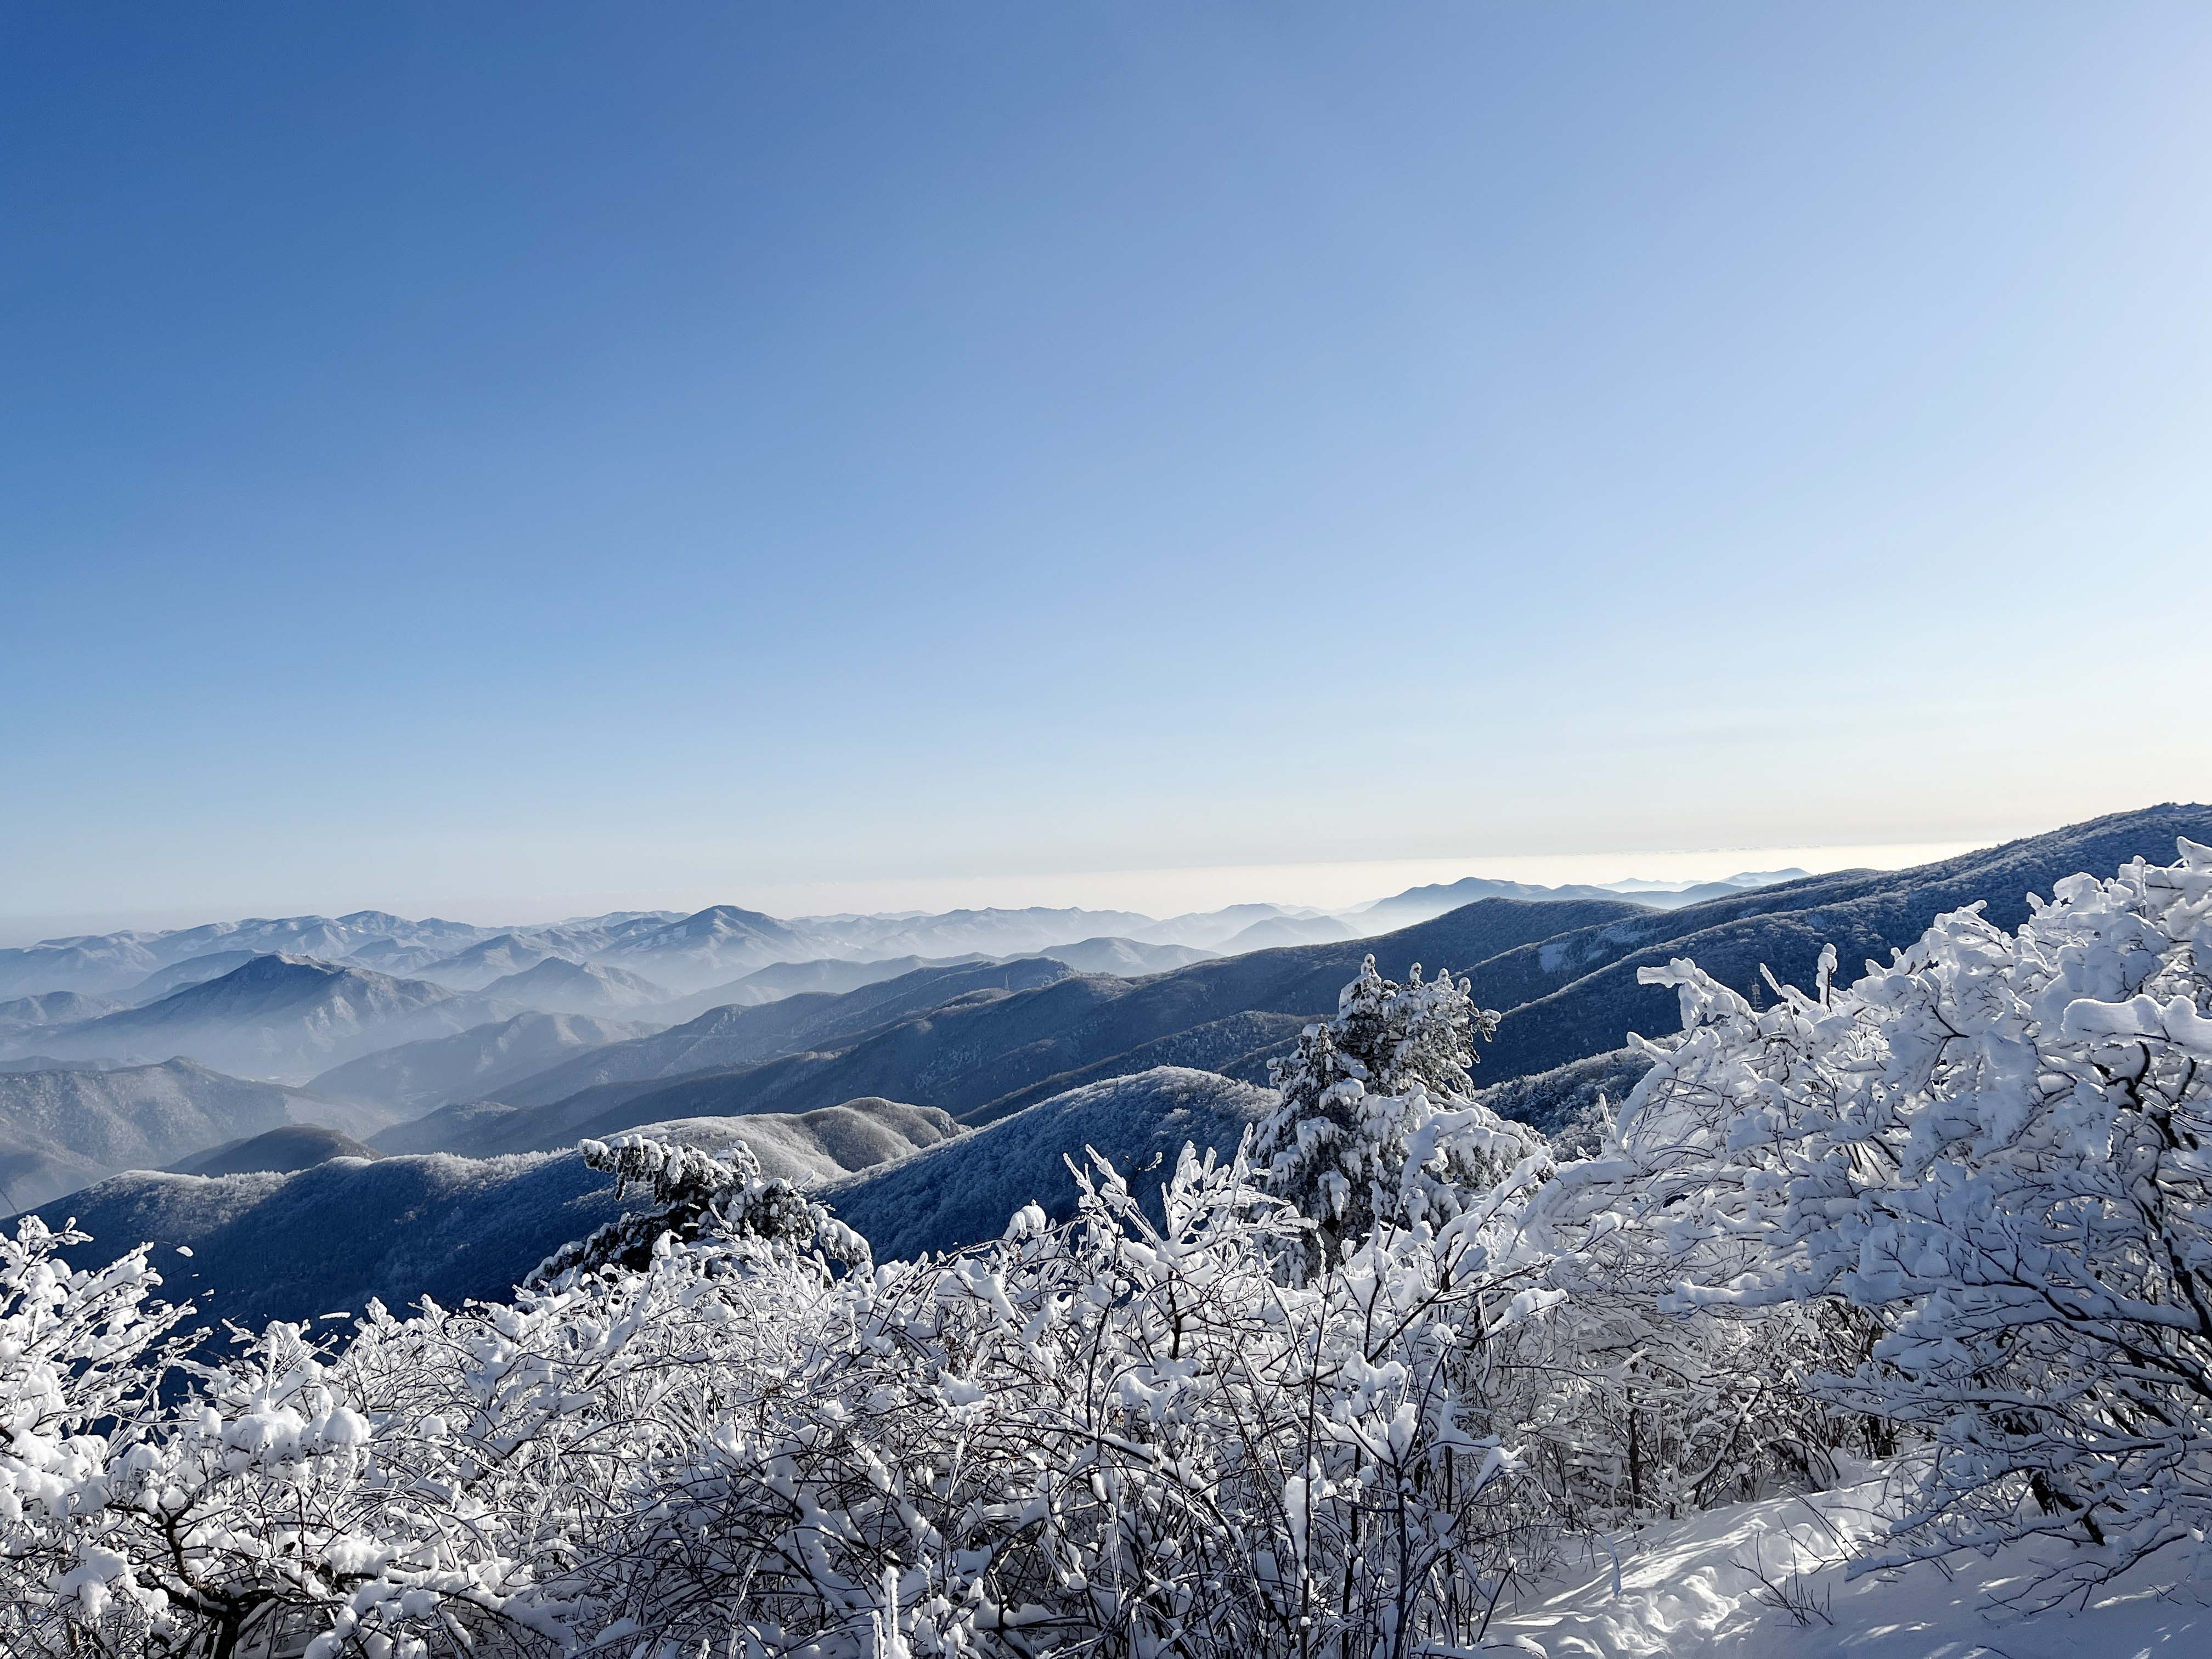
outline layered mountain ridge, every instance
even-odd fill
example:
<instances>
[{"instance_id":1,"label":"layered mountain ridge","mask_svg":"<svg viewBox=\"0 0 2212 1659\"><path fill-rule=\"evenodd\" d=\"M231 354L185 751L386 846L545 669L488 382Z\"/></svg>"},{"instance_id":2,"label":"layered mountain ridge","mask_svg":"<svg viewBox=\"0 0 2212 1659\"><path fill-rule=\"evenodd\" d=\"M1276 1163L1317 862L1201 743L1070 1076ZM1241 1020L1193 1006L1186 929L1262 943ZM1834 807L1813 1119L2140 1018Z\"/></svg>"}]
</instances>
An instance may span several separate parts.
<instances>
[{"instance_id":1,"label":"layered mountain ridge","mask_svg":"<svg viewBox=\"0 0 2212 1659\"><path fill-rule=\"evenodd\" d=\"M1823 944L1852 961L1911 944L1940 913L1972 903L2008 927L2064 876L2170 856L2176 837L2212 843L2212 807L2171 805L2110 817L1911 870L1781 875L1662 909L1630 898L1490 896L1381 934L1212 957L1148 974L1084 973L1052 954L889 963L905 971L863 981L867 964L823 956L753 969L774 1000L721 1003L676 1024L525 1012L357 1055L317 1073L311 1091L246 1082L180 1060L146 1067L64 1058L39 1071L0 1072L3 1169L82 1205L122 1247L137 1237L225 1238L226 1295L274 1267L234 1307L275 1310L376 1285L485 1286L609 1215L616 1200L573 1157L576 1138L641 1130L719 1151L744 1139L772 1167L817 1184L886 1255L955 1247L998 1231L1013 1204L1069 1200L1064 1159L1092 1146L1133 1176L1157 1170L1185 1140L1225 1152L1272 1101L1267 1073L1370 955L1390 977L1451 969L1505 1016L1475 1075L1486 1102L1586 1151L1601 1097L1619 1101L1644 1069L1625 1039L1674 1028L1673 994L1636 982L1638 969L1687 956L1749 997L1765 995L1760 969L1805 983ZM144 1006L28 1028L61 1047L97 1028L170 1031L215 1000L274 1026L342 1004L313 1041L346 1042L366 1023L488 1000L473 994L278 953ZM757 925L725 914L678 935L726 967ZM597 986L629 971L546 954L514 977L598 965ZM208 1178L115 1173L129 1164L237 1170ZM404 1214L428 1231L422 1241L368 1237ZM644 915L622 921L633 942L665 932L670 919ZM52 1000L16 1018L75 1014L85 1005ZM1103 947L1145 945L1134 933L1097 933ZM1236 917L1229 939L1270 919Z\"/></svg>"}]
</instances>

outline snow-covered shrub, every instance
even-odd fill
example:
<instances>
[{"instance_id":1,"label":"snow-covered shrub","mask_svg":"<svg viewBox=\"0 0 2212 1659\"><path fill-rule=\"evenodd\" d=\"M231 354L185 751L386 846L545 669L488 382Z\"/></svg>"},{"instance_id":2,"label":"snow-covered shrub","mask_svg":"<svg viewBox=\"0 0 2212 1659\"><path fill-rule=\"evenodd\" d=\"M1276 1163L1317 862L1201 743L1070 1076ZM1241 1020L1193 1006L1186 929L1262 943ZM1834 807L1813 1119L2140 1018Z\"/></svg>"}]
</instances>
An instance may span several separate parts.
<instances>
[{"instance_id":1,"label":"snow-covered shrub","mask_svg":"<svg viewBox=\"0 0 2212 1659\"><path fill-rule=\"evenodd\" d=\"M1259 1127L1251 1153L1276 1190L1316 1224L1314 1238L1329 1254L1354 1247L1380 1223L1443 1224L1544 1145L1543 1137L1468 1100L1474 1041L1492 1032L1498 1016L1473 1004L1470 983L1445 973L1425 983L1417 963L1403 986L1380 976L1371 955L1341 994L1337 1016L1304 1029L1297 1052L1270 1067L1282 1103Z\"/></svg>"},{"instance_id":2,"label":"snow-covered shrub","mask_svg":"<svg viewBox=\"0 0 2212 1659\"><path fill-rule=\"evenodd\" d=\"M1492 1398L1521 1328L1551 1305L1512 1224L1533 1167L1436 1231L1415 1226L1370 1242L1334 1270L1285 1287L1275 1270L1281 1247L1304 1226L1246 1168L1186 1155L1167 1187L1158 1226L1103 1160L1084 1174L1078 1218L1055 1229L1032 1206L992 1247L847 1278L758 1373L756 1401L654 1485L663 1498L616 1556L655 1566L622 1578L617 1609L630 1627L691 1643L742 1629L760 1651L867 1656L878 1620L895 1620L911 1653L1407 1654L1473 1638L1511 1545L1540 1519L1523 1503Z\"/></svg>"},{"instance_id":3,"label":"snow-covered shrub","mask_svg":"<svg viewBox=\"0 0 2212 1659\"><path fill-rule=\"evenodd\" d=\"M30 1583L15 1614L25 1638L4 1651L173 1655L257 1651L272 1631L299 1620L316 1633L308 1658L581 1652L607 1622L593 1616L604 1588L632 1568L617 1548L635 1516L660 1502L653 1472L691 1456L718 1425L757 1403L756 1352L780 1347L817 1311L830 1278L821 1261L756 1238L714 1237L680 1246L665 1240L641 1271L614 1265L492 1305L447 1310L430 1303L404 1321L374 1305L342 1349L309 1340L298 1327L273 1324L221 1364L199 1367L201 1386L109 1458L100 1490L69 1516L69 1547L106 1575L104 1605L64 1595L66 1580Z\"/></svg>"},{"instance_id":4,"label":"snow-covered shrub","mask_svg":"<svg viewBox=\"0 0 2212 1659\"><path fill-rule=\"evenodd\" d=\"M1844 989L1826 954L1813 995L1785 989L1762 1012L1681 961L1644 976L1680 988L1686 1025L1626 1105L1615 1149L1565 1177L1599 1190L1625 1159L1637 1168L1620 1221L1682 1280L1660 1304L1686 1314L1802 1309L1831 1298L1857 1310L1867 1340L1862 1364L1813 1388L1828 1403L1912 1431L1925 1449L1919 1500L1885 1559L1904 1559L2054 1532L2084 1546L2035 1595L2064 1596L2176 1544L2202 1549L2212 1524L2212 849L2185 842L2173 866L2135 861L2110 879L2068 878L2014 933L1990 926L1974 907L1941 917L1919 942Z\"/></svg>"},{"instance_id":5,"label":"snow-covered shrub","mask_svg":"<svg viewBox=\"0 0 2212 1659\"><path fill-rule=\"evenodd\" d=\"M866 1242L787 1179L765 1177L757 1156L740 1140L719 1158L687 1146L631 1133L607 1142L587 1139L578 1145L588 1167L616 1175L619 1197L635 1184L650 1193L650 1206L629 1212L547 1258L531 1276L531 1285L550 1284L566 1274L617 1266L641 1268L664 1238L684 1243L704 1237L748 1237L784 1241L800 1249L817 1248L841 1261L864 1262L870 1254Z\"/></svg>"},{"instance_id":6,"label":"snow-covered shrub","mask_svg":"<svg viewBox=\"0 0 2212 1659\"><path fill-rule=\"evenodd\" d=\"M87 1542L76 1518L107 1502L118 1443L128 1444L134 1425L150 1411L172 1352L163 1340L186 1311L153 1299L161 1281L143 1247L97 1271L72 1272L57 1251L86 1237L72 1230L53 1232L36 1217L26 1217L10 1238L0 1235L0 1651L30 1650L35 1604L64 1604L76 1620L97 1619L106 1610L129 1563Z\"/></svg>"},{"instance_id":7,"label":"snow-covered shrub","mask_svg":"<svg viewBox=\"0 0 2212 1659\"><path fill-rule=\"evenodd\" d=\"M559 1273L501 1305L367 1316L341 1350L273 1325L104 1458L48 1553L100 1575L99 1606L56 1573L23 1579L11 1652L200 1653L245 1649L288 1619L315 1628L313 1657L482 1652L777 1651L872 1656L896 1636L913 1654L1020 1654L1044 1643L1127 1653L1406 1652L1472 1638L1513 1547L1543 1529L1509 1437L1534 1386L1516 1354L1553 1304L1518 1219L1544 1165L1533 1158L1443 1222L1384 1225L1323 1272L1284 1284L1283 1250L1310 1227L1244 1164L1182 1159L1156 1224L1108 1164L1084 1174L1077 1219L1053 1228L1030 1206L995 1244L939 1260L836 1273L788 1229L712 1228Z\"/></svg>"},{"instance_id":8,"label":"snow-covered shrub","mask_svg":"<svg viewBox=\"0 0 2212 1659\"><path fill-rule=\"evenodd\" d=\"M1532 1224L1555 1256L1550 1281L1570 1298L1552 1331L1561 1381L1529 1425L1532 1462L1556 1492L1563 1519L1602 1529L1779 1491L1827 1485L1838 1450L1887 1450L1880 1434L1809 1389L1814 1376L1856 1365L1874 1327L1836 1297L1684 1302L1681 1285L1731 1283L1771 1265L1779 1235L1759 1210L1776 1170L1768 1141L1749 1127L1745 1102L1763 1097L1766 1073L1814 1005L1786 994L1764 1012L1680 962L1657 979L1681 987L1685 1035L1662 1043L1635 1039L1649 1066L1619 1115L1595 1114L1595 1154L1561 1164L1537 1202Z\"/></svg>"}]
</instances>

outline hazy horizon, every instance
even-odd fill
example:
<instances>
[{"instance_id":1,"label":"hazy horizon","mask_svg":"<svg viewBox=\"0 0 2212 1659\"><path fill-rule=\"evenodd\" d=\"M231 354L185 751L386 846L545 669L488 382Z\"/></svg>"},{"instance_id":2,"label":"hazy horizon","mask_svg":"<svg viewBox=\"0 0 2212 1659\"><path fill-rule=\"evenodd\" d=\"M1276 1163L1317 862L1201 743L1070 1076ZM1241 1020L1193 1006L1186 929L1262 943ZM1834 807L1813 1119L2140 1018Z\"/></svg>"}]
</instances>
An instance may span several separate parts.
<instances>
[{"instance_id":1,"label":"hazy horizon","mask_svg":"<svg viewBox=\"0 0 2212 1659\"><path fill-rule=\"evenodd\" d=\"M1328 910L1350 908L1419 886L1474 876L1547 886L1650 880L1685 884L1750 872L1798 866L1815 874L1853 867L1893 869L1939 860L1988 843L1966 841L1447 859L1382 860L1068 873L1021 878L969 878L782 886L772 890L580 892L477 902L358 902L136 910L0 918L0 949L80 934L179 929L219 921L381 910L418 919L432 915L482 925L524 927L623 910L672 910L687 914L725 903L787 918L846 913L931 913L964 908L1069 908L1134 911L1158 917L1256 902Z\"/></svg>"}]
</instances>

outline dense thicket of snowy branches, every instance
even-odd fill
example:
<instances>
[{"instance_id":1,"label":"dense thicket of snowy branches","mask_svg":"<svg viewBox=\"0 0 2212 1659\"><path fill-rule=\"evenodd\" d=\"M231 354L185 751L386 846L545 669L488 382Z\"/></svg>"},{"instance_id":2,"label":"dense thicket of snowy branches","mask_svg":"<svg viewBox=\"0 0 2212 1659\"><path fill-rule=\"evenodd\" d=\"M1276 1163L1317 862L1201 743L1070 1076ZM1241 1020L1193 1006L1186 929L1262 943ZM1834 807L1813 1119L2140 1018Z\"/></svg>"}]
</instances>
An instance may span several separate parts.
<instances>
[{"instance_id":1,"label":"dense thicket of snowy branches","mask_svg":"<svg viewBox=\"0 0 2212 1659\"><path fill-rule=\"evenodd\" d=\"M556 1255L507 1304L368 1315L342 1345L282 1325L237 1338L220 1361L179 1352L145 1254L75 1275L34 1221L0 1252L0 1649L10 1653L255 1654L286 1621L313 1633L315 1659L447 1653L1403 1656L1472 1651L1508 1575L1565 1541L1735 1497L1824 1485L1840 1450L1899 1456L1920 1483L1888 1560L2051 1532L2079 1543L2032 1597L2062 1595L2164 1550L2178 1576L2212 1523L2212 852L2185 844L2179 863L2067 882L2014 934L1962 911L1847 988L1824 957L1813 986L1756 1010L1685 962L1662 971L1684 1012L1592 1157L1569 1162L1468 1098L1472 1048L1489 1025L1463 981L1362 976L1279 1073L1284 1106L1230 1162L1184 1157L1152 1219L1121 1174L1094 1157L1069 1224L1025 1207L996 1243L942 1259L881 1264L819 1207L748 1164L635 1138L589 1150L603 1168L650 1191L634 1218Z\"/></svg>"},{"instance_id":2,"label":"dense thicket of snowy branches","mask_svg":"<svg viewBox=\"0 0 2212 1659\"><path fill-rule=\"evenodd\" d=\"M1636 1091L1605 1157L1565 1170L1547 1201L1582 1218L1585 1236L1680 1282L1656 1299L1662 1315L1824 1323L1857 1358L1797 1385L1810 1402L1914 1432L1924 1470L1918 1507L1896 1539L1895 1559L2055 1531L2083 1540L2065 1569L2027 1594L2056 1599L2172 1545L2201 1550L2212 1524L2212 850L2184 842L2177 865L2131 864L2112 880L2069 878L2014 934L1991 927L1974 908L1943 916L1917 945L1844 989L1832 985L1833 953L1825 954L1812 995L1778 986L1775 1003L1759 1012L1684 961L1646 976L1680 988L1685 1028Z\"/></svg>"}]
</instances>

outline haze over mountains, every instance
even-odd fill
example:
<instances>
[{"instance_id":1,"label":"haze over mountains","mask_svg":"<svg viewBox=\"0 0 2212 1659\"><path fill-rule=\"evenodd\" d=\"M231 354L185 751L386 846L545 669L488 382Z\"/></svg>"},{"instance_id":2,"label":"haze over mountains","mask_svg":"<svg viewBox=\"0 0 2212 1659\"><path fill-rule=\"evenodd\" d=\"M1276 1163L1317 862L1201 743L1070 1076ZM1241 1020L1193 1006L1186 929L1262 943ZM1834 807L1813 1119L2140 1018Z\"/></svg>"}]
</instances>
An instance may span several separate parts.
<instances>
[{"instance_id":1,"label":"haze over mountains","mask_svg":"<svg viewBox=\"0 0 2212 1659\"><path fill-rule=\"evenodd\" d=\"M1385 931L1484 896L1549 899L1613 896L1633 889L1640 902L1664 906L1694 890L1627 879L1613 887L1547 889L1471 879L1448 888L1419 888L1335 915L1310 908L1251 902L1160 920L1127 911L1037 908L866 915L848 914L781 919L727 903L690 914L631 911L527 926L480 926L437 918L411 920L384 912L215 922L186 929L66 937L0 951L0 999L68 990L138 1002L241 965L252 955L298 955L472 992L554 958L620 969L678 995L729 983L774 963L1048 954L1119 940L1129 946L1177 946L1224 955L1251 929L1284 922L1322 925L1332 938ZM1789 870L1717 885L1755 884L1803 873ZM1156 970L1181 963L1135 952L1139 963ZM200 969L156 977L197 961Z\"/></svg>"},{"instance_id":2,"label":"haze over mountains","mask_svg":"<svg viewBox=\"0 0 2212 1659\"><path fill-rule=\"evenodd\" d=\"M621 969L549 956L532 967L491 981L481 993L489 1000L504 1000L550 1012L614 1016L653 1007L668 1001L671 994L662 988Z\"/></svg>"},{"instance_id":3,"label":"haze over mountains","mask_svg":"<svg viewBox=\"0 0 2212 1659\"><path fill-rule=\"evenodd\" d=\"M80 1212L97 1237L89 1261L149 1237L195 1249L192 1285L229 1316L309 1318L368 1295L495 1294L555 1246L620 1212L620 1199L574 1154L577 1139L641 1130L720 1152L744 1139L773 1171L817 1186L886 1255L951 1248L995 1234L1012 1206L1033 1198L1057 1214L1073 1198L1063 1160L1091 1147L1139 1172L1188 1139L1225 1152L1269 1099L1267 1069L1373 953L1385 975L1452 969L1505 1017L1475 1076L1486 1103L1557 1135L1563 1152L1588 1140L1600 1094L1619 1101L1644 1067L1622 1048L1627 1031L1672 1029L1672 994L1636 983L1637 968L1686 955L1755 998L1762 964L1802 983L1828 942L1850 963L1909 942L1940 912L1979 900L2006 926L2060 878L2212 837L2212 808L2164 805L1907 871L1747 876L1699 894L1534 890L1482 882L1412 890L1343 915L1257 905L1158 921L1109 912L1015 911L780 920L725 906L685 917L634 913L518 930L363 914L63 941L0 956L0 972L81 971L107 990L46 987L1 1006L0 1176L10 1207L41 1203L52 1220ZM346 963L249 947L303 941L351 954ZM1239 940L1274 936L1300 942L1230 951Z\"/></svg>"},{"instance_id":4,"label":"haze over mountains","mask_svg":"<svg viewBox=\"0 0 2212 1659\"><path fill-rule=\"evenodd\" d=\"M957 971L1021 962L1033 981L1048 962L1078 975L1128 981L1283 946L1351 941L1450 906L1476 890L1466 883L1401 894L1341 916L1288 905L1245 904L1158 920L1128 912L1048 908L778 918L730 904L692 913L624 912L526 927L494 927L380 912L228 921L177 930L71 937L1 951L0 1066L21 1068L153 1063L182 1056L218 1073L301 1085L331 1073L370 1103L412 1110L468 1101L561 1062L567 1052L628 1042L722 1011L812 997L851 996L874 983L899 982L897 1006L868 997L827 1014L805 1001L720 1043L679 1038L688 1063L655 1062L651 1078L847 1046L858 1018L876 1024L983 988L1017 988L1005 975ZM1202 1064L1220 1060L1225 1030L1157 1058ZM592 1082L633 1082L634 1057L612 1056ZM1581 890L1515 888L1516 896L1565 902ZM529 1015L634 1026L550 1024ZM547 1082L516 1104L544 1104Z\"/></svg>"},{"instance_id":5,"label":"haze over mountains","mask_svg":"<svg viewBox=\"0 0 2212 1659\"><path fill-rule=\"evenodd\" d=\"M282 1085L224 1076L188 1060L173 1060L147 1066L0 1073L0 1205L11 1211L34 1206L129 1169L159 1169L201 1151L290 1125L312 1124L360 1137L389 1121L389 1115L357 1103L333 1101Z\"/></svg>"},{"instance_id":6,"label":"haze over mountains","mask_svg":"<svg viewBox=\"0 0 2212 1659\"><path fill-rule=\"evenodd\" d=\"M532 1012L447 1036L397 1044L334 1067L317 1077L312 1087L323 1093L385 1105L407 1115L428 1111L447 1100L479 1098L502 1091L518 1079L538 1075L578 1051L595 1051L650 1032L652 1024Z\"/></svg>"},{"instance_id":7,"label":"haze over mountains","mask_svg":"<svg viewBox=\"0 0 2212 1659\"><path fill-rule=\"evenodd\" d=\"M185 1054L235 1074L301 1083L336 1062L401 1042L458 1031L519 1012L518 1006L298 955L258 955L231 971L143 1006L38 1031L38 1051L65 1059L156 1059Z\"/></svg>"},{"instance_id":8,"label":"haze over mountains","mask_svg":"<svg viewBox=\"0 0 2212 1659\"><path fill-rule=\"evenodd\" d=\"M0 1002L0 1153L9 1206L82 1206L124 1231L158 1224L186 1243L237 1224L237 1273L264 1250L316 1249L308 1205L331 1204L331 1227L389 1226L397 1205L421 1203L441 1243L398 1251L319 1277L304 1265L253 1305L302 1317L309 1302L415 1272L486 1295L616 1200L587 1182L568 1151L579 1139L646 1128L716 1150L742 1139L795 1179L835 1182L836 1204L890 1253L963 1244L1003 1224L1012 1185L1050 1207L1068 1195L1061 1159L1089 1146L1141 1164L1185 1137L1224 1149L1264 1103L1268 1068L1373 953L1386 975L1451 969L1505 1016L1475 1078L1495 1108L1579 1144L1601 1093L1618 1101L1643 1070L1625 1036L1673 1028L1672 994L1636 983L1637 969L1684 956L1756 999L1762 965L1804 983L1824 943L1850 963L1911 942L1938 913L1979 900L2005 926L2064 875L2170 854L2176 836L2212 842L2212 808L2169 805L2124 814L1910 871L1751 874L1692 893L1528 889L1485 882L1413 890L1344 914L1253 905L1157 921L1118 912L1039 910L778 919L725 905L688 916L631 913L516 929L361 914L60 941L0 955L0 975L78 975ZM495 1249L471 1233L462 1211L479 1200L480 1225L522 1229ZM309 943L346 961L253 947ZM1230 950L1269 936L1297 942Z\"/></svg>"}]
</instances>

